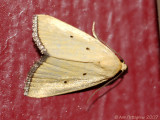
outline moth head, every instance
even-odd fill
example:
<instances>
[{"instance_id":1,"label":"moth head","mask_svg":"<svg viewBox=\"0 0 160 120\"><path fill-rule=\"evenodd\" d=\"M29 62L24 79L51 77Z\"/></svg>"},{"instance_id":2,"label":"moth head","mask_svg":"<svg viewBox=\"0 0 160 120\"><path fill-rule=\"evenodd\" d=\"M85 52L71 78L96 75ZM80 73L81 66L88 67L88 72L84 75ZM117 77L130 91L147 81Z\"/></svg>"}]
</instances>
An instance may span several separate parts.
<instances>
[{"instance_id":1,"label":"moth head","mask_svg":"<svg viewBox=\"0 0 160 120\"><path fill-rule=\"evenodd\" d=\"M123 61L122 64L121 70L124 71L127 69L127 66Z\"/></svg>"}]
</instances>

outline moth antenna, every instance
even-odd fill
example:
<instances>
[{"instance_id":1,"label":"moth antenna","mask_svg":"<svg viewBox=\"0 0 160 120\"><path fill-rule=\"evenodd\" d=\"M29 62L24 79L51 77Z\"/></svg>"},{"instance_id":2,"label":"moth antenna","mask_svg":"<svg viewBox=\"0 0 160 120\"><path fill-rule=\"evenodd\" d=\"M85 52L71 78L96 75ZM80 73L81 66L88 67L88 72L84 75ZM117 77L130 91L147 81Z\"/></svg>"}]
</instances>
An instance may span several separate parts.
<instances>
[{"instance_id":1,"label":"moth antenna","mask_svg":"<svg viewBox=\"0 0 160 120\"><path fill-rule=\"evenodd\" d=\"M96 34L95 29L95 20L92 25L92 33L94 37L100 41L102 41L101 38L100 40ZM124 61L122 57L119 55L121 54L119 54L114 50L111 48L106 44L105 44L110 50L117 54L122 61Z\"/></svg>"},{"instance_id":2,"label":"moth antenna","mask_svg":"<svg viewBox=\"0 0 160 120\"><path fill-rule=\"evenodd\" d=\"M95 32L95 20L92 25L92 33L95 38L99 40Z\"/></svg>"},{"instance_id":3,"label":"moth antenna","mask_svg":"<svg viewBox=\"0 0 160 120\"><path fill-rule=\"evenodd\" d=\"M117 79L122 75L124 71L121 71L118 75L110 80L105 84L99 88L91 95L87 101L87 105L91 99L99 90L108 85Z\"/></svg>"},{"instance_id":4,"label":"moth antenna","mask_svg":"<svg viewBox=\"0 0 160 120\"><path fill-rule=\"evenodd\" d=\"M123 59L120 55L120 54L113 49L111 48L106 44L107 47L113 52L118 55L118 56L123 63L124 61Z\"/></svg>"}]
</instances>

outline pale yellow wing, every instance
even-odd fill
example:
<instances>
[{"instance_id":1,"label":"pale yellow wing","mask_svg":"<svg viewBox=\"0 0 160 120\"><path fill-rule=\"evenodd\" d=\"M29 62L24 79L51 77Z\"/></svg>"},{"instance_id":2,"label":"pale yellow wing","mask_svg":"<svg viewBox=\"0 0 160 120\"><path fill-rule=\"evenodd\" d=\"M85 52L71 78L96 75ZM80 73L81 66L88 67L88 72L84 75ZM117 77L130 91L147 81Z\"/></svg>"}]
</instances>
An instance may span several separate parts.
<instances>
[{"instance_id":1,"label":"pale yellow wing","mask_svg":"<svg viewBox=\"0 0 160 120\"><path fill-rule=\"evenodd\" d=\"M41 41L43 48L45 48L49 56L53 56L59 58L70 60L86 62L95 62L99 61L105 57L109 57L110 56L116 58L115 60L117 60L117 56L108 48L98 40L89 35L82 31L53 17L46 15L36 15L34 18L33 30L33 34L38 34L33 38L37 38L36 43L39 45L38 41ZM43 50L39 47L42 53L43 53Z\"/></svg>"},{"instance_id":2,"label":"pale yellow wing","mask_svg":"<svg viewBox=\"0 0 160 120\"><path fill-rule=\"evenodd\" d=\"M27 95L31 97L35 97L38 98L51 96L58 95L71 92L80 90L97 85L98 84L107 80L111 77L111 75L107 75L105 70L98 65L96 64L91 63L77 62L66 60L64 60L52 57L47 57L44 61L35 72L32 77L31 80L29 91Z\"/></svg>"}]
</instances>

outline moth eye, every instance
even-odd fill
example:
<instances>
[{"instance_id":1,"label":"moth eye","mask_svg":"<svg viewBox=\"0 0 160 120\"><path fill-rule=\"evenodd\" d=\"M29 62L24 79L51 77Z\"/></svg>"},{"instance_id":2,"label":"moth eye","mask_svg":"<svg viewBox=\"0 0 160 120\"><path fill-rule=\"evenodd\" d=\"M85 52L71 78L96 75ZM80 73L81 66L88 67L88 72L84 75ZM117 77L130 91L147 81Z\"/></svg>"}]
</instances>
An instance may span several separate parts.
<instances>
[{"instance_id":1,"label":"moth eye","mask_svg":"<svg viewBox=\"0 0 160 120\"><path fill-rule=\"evenodd\" d=\"M70 38L73 38L72 34L71 36L70 34Z\"/></svg>"},{"instance_id":2,"label":"moth eye","mask_svg":"<svg viewBox=\"0 0 160 120\"><path fill-rule=\"evenodd\" d=\"M90 50L90 48L86 47L86 50Z\"/></svg>"},{"instance_id":3,"label":"moth eye","mask_svg":"<svg viewBox=\"0 0 160 120\"><path fill-rule=\"evenodd\" d=\"M123 63L125 61L122 59L119 60Z\"/></svg>"},{"instance_id":4,"label":"moth eye","mask_svg":"<svg viewBox=\"0 0 160 120\"><path fill-rule=\"evenodd\" d=\"M64 81L65 85L67 82L68 81Z\"/></svg>"},{"instance_id":5,"label":"moth eye","mask_svg":"<svg viewBox=\"0 0 160 120\"><path fill-rule=\"evenodd\" d=\"M83 77L84 76L88 73L83 73Z\"/></svg>"}]
</instances>

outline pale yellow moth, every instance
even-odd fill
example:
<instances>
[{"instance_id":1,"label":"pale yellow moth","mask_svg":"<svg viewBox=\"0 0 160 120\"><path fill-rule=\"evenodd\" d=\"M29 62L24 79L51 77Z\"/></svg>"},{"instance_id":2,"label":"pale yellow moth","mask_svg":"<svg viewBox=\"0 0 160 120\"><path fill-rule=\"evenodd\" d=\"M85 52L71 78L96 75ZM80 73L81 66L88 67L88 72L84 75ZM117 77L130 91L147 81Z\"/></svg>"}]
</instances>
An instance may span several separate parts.
<instances>
[{"instance_id":1,"label":"pale yellow moth","mask_svg":"<svg viewBox=\"0 0 160 120\"><path fill-rule=\"evenodd\" d=\"M43 55L40 60L34 64L29 73L27 79L24 95L32 97L39 98L53 96L72 92L80 90L94 86L106 81L115 76L118 72L122 72L127 69L127 65L119 60L119 59L111 49L106 46L98 40L94 33L94 37L93 37L82 31L76 28L53 17L46 15L40 15L42 14L33 16L33 38L35 43L38 47Z\"/></svg>"}]
</instances>

